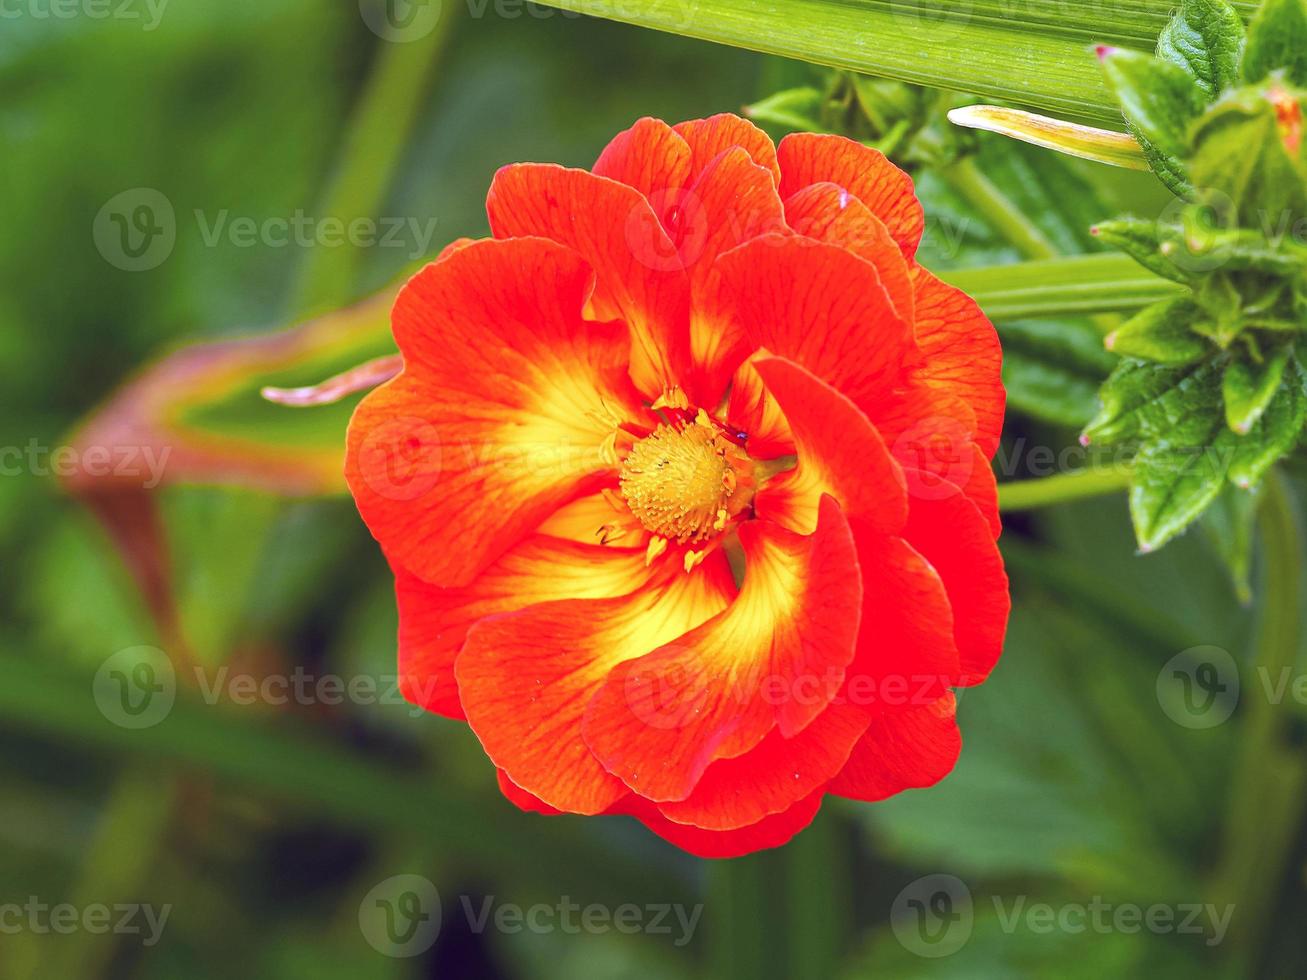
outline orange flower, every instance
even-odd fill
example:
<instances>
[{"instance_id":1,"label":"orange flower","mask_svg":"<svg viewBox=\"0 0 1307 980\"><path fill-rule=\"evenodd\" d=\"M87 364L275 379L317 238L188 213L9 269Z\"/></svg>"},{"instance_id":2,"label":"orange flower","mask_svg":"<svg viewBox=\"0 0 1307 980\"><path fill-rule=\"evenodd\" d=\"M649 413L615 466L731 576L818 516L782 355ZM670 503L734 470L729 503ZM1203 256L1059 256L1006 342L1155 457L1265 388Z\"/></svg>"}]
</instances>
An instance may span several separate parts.
<instances>
[{"instance_id":1,"label":"orange flower","mask_svg":"<svg viewBox=\"0 0 1307 980\"><path fill-rule=\"evenodd\" d=\"M406 696L434 712L469 721L515 804L540 812L627 813L694 854L725 857L783 843L812 819L825 792L867 801L935 783L951 770L960 748L951 688L981 682L998 659L1009 609L990 456L996 451L1004 405L997 336L974 302L914 263L924 219L909 178L876 151L837 136L793 135L777 146L744 119L723 115L673 126L645 118L611 142L590 172L529 163L497 173L487 201L493 240L456 242L404 287L392 316L405 370L359 405L349 432L347 477L361 513L395 570L400 618L399 661Z\"/></svg>"}]
</instances>

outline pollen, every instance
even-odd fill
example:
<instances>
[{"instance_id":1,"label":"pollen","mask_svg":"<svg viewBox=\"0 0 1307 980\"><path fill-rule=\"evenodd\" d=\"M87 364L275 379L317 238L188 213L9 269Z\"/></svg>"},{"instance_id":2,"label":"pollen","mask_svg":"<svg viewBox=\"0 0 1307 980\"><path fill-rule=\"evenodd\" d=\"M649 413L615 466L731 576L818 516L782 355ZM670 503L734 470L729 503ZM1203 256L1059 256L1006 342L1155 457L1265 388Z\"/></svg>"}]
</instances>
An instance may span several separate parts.
<instances>
[{"instance_id":1,"label":"pollen","mask_svg":"<svg viewBox=\"0 0 1307 980\"><path fill-rule=\"evenodd\" d=\"M619 473L621 491L630 510L651 533L679 544L702 541L723 531L729 520L748 503L752 487L747 475L748 457L719 431L701 410L695 420L680 425L660 424L651 434L635 443L623 461Z\"/></svg>"}]
</instances>

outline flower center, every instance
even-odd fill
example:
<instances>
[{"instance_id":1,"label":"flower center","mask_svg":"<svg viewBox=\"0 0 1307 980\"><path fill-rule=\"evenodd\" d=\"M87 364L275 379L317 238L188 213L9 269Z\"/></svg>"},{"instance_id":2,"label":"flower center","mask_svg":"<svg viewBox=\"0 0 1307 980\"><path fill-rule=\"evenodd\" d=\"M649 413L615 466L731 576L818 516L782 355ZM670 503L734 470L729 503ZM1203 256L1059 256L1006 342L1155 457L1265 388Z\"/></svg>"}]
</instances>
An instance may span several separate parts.
<instances>
[{"instance_id":1,"label":"flower center","mask_svg":"<svg viewBox=\"0 0 1307 980\"><path fill-rule=\"evenodd\" d=\"M725 438L701 410L696 419L680 425L660 424L651 434L635 443L621 464L619 475L621 491L630 510L651 533L681 544L703 540L725 529L727 522L749 502L748 456L737 446Z\"/></svg>"}]
</instances>

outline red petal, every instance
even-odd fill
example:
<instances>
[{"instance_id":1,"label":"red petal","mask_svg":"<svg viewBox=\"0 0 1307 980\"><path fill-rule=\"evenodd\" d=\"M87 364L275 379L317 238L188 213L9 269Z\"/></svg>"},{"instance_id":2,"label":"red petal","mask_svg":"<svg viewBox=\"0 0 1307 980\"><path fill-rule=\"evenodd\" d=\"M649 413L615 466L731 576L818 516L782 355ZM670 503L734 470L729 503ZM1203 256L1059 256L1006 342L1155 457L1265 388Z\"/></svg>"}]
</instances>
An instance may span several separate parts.
<instances>
[{"instance_id":1,"label":"red petal","mask_svg":"<svg viewBox=\"0 0 1307 980\"><path fill-rule=\"evenodd\" d=\"M959 683L964 686L982 682L1000 656L1010 608L1008 582L1001 556L989 525L979 509L957 488L936 499L911 497L908 523L902 536L931 563L939 574L947 590L953 613L955 636L963 675ZM911 485L913 474L905 469Z\"/></svg>"},{"instance_id":2,"label":"red petal","mask_svg":"<svg viewBox=\"0 0 1307 980\"><path fill-rule=\"evenodd\" d=\"M700 624L724 607L734 586L725 560L719 551L689 576L678 567L655 567L650 583L621 598L556 601L480 621L470 630L455 667L463 708L488 755L516 784L557 809L596 815L628 793L625 784L603 770L582 741L581 723L586 704L617 665L652 650Z\"/></svg>"},{"instance_id":3,"label":"red petal","mask_svg":"<svg viewBox=\"0 0 1307 980\"><path fill-rule=\"evenodd\" d=\"M683 850L702 858L721 859L738 857L758 851L783 845L811 823L820 807L823 794L819 790L782 813L767 817L752 825L731 831L710 831L673 822L662 816L654 805L633 795L613 810L635 816L652 831Z\"/></svg>"},{"instance_id":4,"label":"red petal","mask_svg":"<svg viewBox=\"0 0 1307 980\"><path fill-rule=\"evenodd\" d=\"M959 657L954 636L954 618L944 583L929 562L903 539L855 528L864 590L864 607L857 655L849 669L844 696L852 703L880 714L935 701L960 675Z\"/></svg>"},{"instance_id":5,"label":"red petal","mask_svg":"<svg viewBox=\"0 0 1307 980\"><path fill-rule=\"evenodd\" d=\"M777 521L800 533L810 533L816 527L818 506L824 493L835 498L849 522L861 522L878 531L894 534L904 526L908 508L903 475L876 429L849 399L795 363L784 358L768 357L752 362L788 420L797 447L798 465L769 482L758 494L754 503L759 517Z\"/></svg>"},{"instance_id":6,"label":"red petal","mask_svg":"<svg viewBox=\"0 0 1307 980\"><path fill-rule=\"evenodd\" d=\"M742 756L712 762L691 794L684 801L660 803L659 808L668 819L708 830L733 830L749 826L773 814L784 812L823 786L841 770L854 747L871 722L869 713L848 705L832 705L793 738L786 738L775 728L754 748Z\"/></svg>"},{"instance_id":7,"label":"red petal","mask_svg":"<svg viewBox=\"0 0 1307 980\"><path fill-rule=\"evenodd\" d=\"M955 719L956 701L950 692L933 704L878 717L855 748L844 769L830 784L829 791L838 795L865 801L882 800L906 789L933 786L952 771L961 750L961 737Z\"/></svg>"},{"instance_id":8,"label":"red petal","mask_svg":"<svg viewBox=\"0 0 1307 980\"><path fill-rule=\"evenodd\" d=\"M973 410L976 420L976 441L988 459L997 451L1004 413L1005 393L1001 378L1002 353L996 331L975 302L963 292L942 282L919 266L915 271L916 301L915 335L923 358L913 373L916 378L963 399Z\"/></svg>"},{"instance_id":9,"label":"red petal","mask_svg":"<svg viewBox=\"0 0 1307 980\"><path fill-rule=\"evenodd\" d=\"M564 812L548 805L512 782L504 771L500 768L497 772L498 785L505 798L524 811L549 816L563 815Z\"/></svg>"},{"instance_id":10,"label":"red petal","mask_svg":"<svg viewBox=\"0 0 1307 980\"><path fill-rule=\"evenodd\" d=\"M602 320L621 318L631 330L631 375L637 386L648 396L656 396L683 378L689 363L689 283L676 247L668 237L648 200L633 187L584 171L543 164L522 164L501 168L494 180L486 203L490 224L495 237L541 236L568 246L584 257L595 270L596 282L590 306L593 317Z\"/></svg>"},{"instance_id":11,"label":"red petal","mask_svg":"<svg viewBox=\"0 0 1307 980\"><path fill-rule=\"evenodd\" d=\"M914 256L924 229L924 213L915 195L911 178L887 159L881 152L841 136L798 133L784 137L778 149L778 158L782 174L781 195L784 200L811 184L828 181L844 188L862 201L886 226L908 260Z\"/></svg>"},{"instance_id":12,"label":"red petal","mask_svg":"<svg viewBox=\"0 0 1307 980\"><path fill-rule=\"evenodd\" d=\"M751 347L762 347L774 355L791 359L847 396L856 404L873 403L892 387L912 343L910 327L898 316L873 266L843 248L800 237L771 235L757 238L723 255L718 261L721 279L718 301L743 332Z\"/></svg>"},{"instance_id":13,"label":"red petal","mask_svg":"<svg viewBox=\"0 0 1307 980\"><path fill-rule=\"evenodd\" d=\"M706 118L679 123L673 128L690 146L693 153L693 171L696 176L720 154L733 147L742 147L750 156L753 162L772 174L774 182L779 184L781 176L774 145L767 134L752 123L733 114L723 113Z\"/></svg>"},{"instance_id":14,"label":"red petal","mask_svg":"<svg viewBox=\"0 0 1307 980\"><path fill-rule=\"evenodd\" d=\"M907 261L885 224L863 203L843 188L828 182L806 186L785 200L785 221L797 234L849 249L875 266L885 288L901 317L910 323L913 319L914 291Z\"/></svg>"},{"instance_id":15,"label":"red petal","mask_svg":"<svg viewBox=\"0 0 1307 980\"><path fill-rule=\"evenodd\" d=\"M645 117L615 137L602 152L592 169L593 174L615 180L634 188L652 201L655 196L670 189L681 188L689 181L691 174L691 148L672 128L660 120Z\"/></svg>"},{"instance_id":16,"label":"red petal","mask_svg":"<svg viewBox=\"0 0 1307 980\"><path fill-rule=\"evenodd\" d=\"M656 801L685 800L720 749L737 756L759 742L774 725L790 737L818 716L838 690L856 644L861 592L852 536L835 500L826 498L816 533L805 538L766 522L747 522L739 529L747 560L743 588L727 611L658 650L616 667L587 709L584 726L585 739L604 767L641 795Z\"/></svg>"},{"instance_id":17,"label":"red petal","mask_svg":"<svg viewBox=\"0 0 1307 980\"><path fill-rule=\"evenodd\" d=\"M402 289L393 313L395 335L407 364L402 375L367 396L353 415L347 439L346 476L362 517L389 557L433 584L462 586L565 502L598 489L612 474L598 452L617 420L643 411L623 369L629 342L621 326L584 321L579 314L590 277L589 269L575 253L541 240L472 243L422 270Z\"/></svg>"},{"instance_id":18,"label":"red petal","mask_svg":"<svg viewBox=\"0 0 1307 980\"><path fill-rule=\"evenodd\" d=\"M470 627L485 616L518 610L536 603L565 599L602 598L627 594L648 580L643 551L607 548L592 544L581 544L536 534L511 549L467 586L447 589L431 585L400 567L394 568L399 616L399 667L401 690L409 701L448 717L463 718L453 666Z\"/></svg>"}]
</instances>

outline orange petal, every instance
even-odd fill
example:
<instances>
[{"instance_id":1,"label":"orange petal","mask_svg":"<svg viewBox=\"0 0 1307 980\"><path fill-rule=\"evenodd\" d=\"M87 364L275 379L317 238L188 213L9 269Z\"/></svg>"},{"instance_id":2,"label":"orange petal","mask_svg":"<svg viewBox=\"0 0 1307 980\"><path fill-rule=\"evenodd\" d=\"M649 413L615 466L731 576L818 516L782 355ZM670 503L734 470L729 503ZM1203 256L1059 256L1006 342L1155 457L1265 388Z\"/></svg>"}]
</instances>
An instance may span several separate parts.
<instances>
[{"instance_id":1,"label":"orange petal","mask_svg":"<svg viewBox=\"0 0 1307 980\"><path fill-rule=\"evenodd\" d=\"M664 562L649 571L649 582L628 595L619 598L570 600L540 604L518 612L481 620L471 628L455 666L462 704L469 722L491 759L518 785L551 806L570 812L597 815L628 793L626 786L600 766L582 739L581 720L587 703L615 667L697 627L725 607L734 585L725 559L719 550L691 575Z\"/></svg>"},{"instance_id":2,"label":"orange petal","mask_svg":"<svg viewBox=\"0 0 1307 980\"><path fill-rule=\"evenodd\" d=\"M564 812L548 805L514 783L503 770L499 769L497 773L498 784L505 798L524 811L549 816L563 815Z\"/></svg>"},{"instance_id":3,"label":"orange petal","mask_svg":"<svg viewBox=\"0 0 1307 980\"><path fill-rule=\"evenodd\" d=\"M718 256L757 236L785 229L782 205L770 172L756 165L743 148L734 147L721 154L706 167L695 184L686 193L678 208L679 227L675 230L691 280L694 300L691 324L691 350L695 373L688 386L698 404L717 405L733 372L748 351L743 348L744 338L738 324L715 303L721 288L713 269Z\"/></svg>"},{"instance_id":4,"label":"orange petal","mask_svg":"<svg viewBox=\"0 0 1307 980\"><path fill-rule=\"evenodd\" d=\"M722 275L717 301L740 327L751 345L796 362L855 402L872 401L892 384L912 344L910 327L898 316L873 266L842 248L795 236L768 235L757 238L723 255L717 262Z\"/></svg>"},{"instance_id":5,"label":"orange petal","mask_svg":"<svg viewBox=\"0 0 1307 980\"><path fill-rule=\"evenodd\" d=\"M722 113L707 118L679 123L674 128L690 147L693 154L693 173L696 177L720 154L736 146L743 148L757 165L772 174L775 183L779 184L781 176L774 145L766 133L751 122L730 113Z\"/></svg>"},{"instance_id":6,"label":"orange petal","mask_svg":"<svg viewBox=\"0 0 1307 980\"><path fill-rule=\"evenodd\" d=\"M388 557L425 579L442 586L462 586L563 504L598 488L613 477L599 450L618 420L643 412L624 370L629 340L622 326L584 321L580 314L591 271L575 253L541 239L470 244L418 273L402 290L393 313L394 332L407 365L402 375L366 396L350 421L345 474L361 514Z\"/></svg>"},{"instance_id":7,"label":"orange petal","mask_svg":"<svg viewBox=\"0 0 1307 980\"><path fill-rule=\"evenodd\" d=\"M857 654L848 671L844 697L852 703L876 713L892 712L934 701L956 682L961 672L954 632L954 618L945 584L931 564L905 540L854 527L864 590L864 607Z\"/></svg>"},{"instance_id":8,"label":"orange petal","mask_svg":"<svg viewBox=\"0 0 1307 980\"><path fill-rule=\"evenodd\" d=\"M784 205L786 222L797 234L846 248L875 265L883 284L901 318L909 322L913 319L914 291L907 261L885 224L863 203L843 188L833 183L823 182L807 186L788 197Z\"/></svg>"},{"instance_id":9,"label":"orange petal","mask_svg":"<svg viewBox=\"0 0 1307 980\"><path fill-rule=\"evenodd\" d=\"M816 526L818 507L823 495L833 496L850 522L860 522L882 533L899 532L907 518L908 506L903 474L876 429L849 399L795 363L784 358L766 357L752 363L787 418L797 447L798 465L767 483L754 500L759 517L774 520L799 533L811 533Z\"/></svg>"},{"instance_id":10,"label":"orange petal","mask_svg":"<svg viewBox=\"0 0 1307 980\"><path fill-rule=\"evenodd\" d=\"M691 179L691 148L674 130L661 120L645 117L615 137L602 152L592 169L593 174L621 182L637 190L652 202L656 196L670 189L682 188Z\"/></svg>"},{"instance_id":11,"label":"orange petal","mask_svg":"<svg viewBox=\"0 0 1307 980\"><path fill-rule=\"evenodd\" d=\"M936 569L948 592L954 620L954 631L962 673L959 685L979 684L988 675L1001 653L1010 607L1008 583L1001 556L988 522L977 507L959 489L933 499L911 497L908 522L902 535ZM914 475L905 469L910 485Z\"/></svg>"},{"instance_id":12,"label":"orange petal","mask_svg":"<svg viewBox=\"0 0 1307 980\"><path fill-rule=\"evenodd\" d=\"M752 825L729 831L711 831L674 822L663 816L656 806L636 796L629 797L612 810L634 816L653 832L680 848L701 858L718 859L732 858L783 845L810 824L820 808L823 792L816 791L784 812L767 817Z\"/></svg>"},{"instance_id":13,"label":"orange petal","mask_svg":"<svg viewBox=\"0 0 1307 980\"><path fill-rule=\"evenodd\" d=\"M798 133L785 136L778 149L778 159L782 174L781 195L784 200L814 183L829 182L842 187L862 201L887 227L907 259L913 259L924 229L924 212L915 195L912 179L887 159L881 152L841 136Z\"/></svg>"},{"instance_id":14,"label":"orange petal","mask_svg":"<svg viewBox=\"0 0 1307 980\"><path fill-rule=\"evenodd\" d=\"M441 589L398 567L394 568L399 619L399 667L401 689L408 701L449 717L464 718L454 673L454 662L473 623L486 616L515 611L536 603L565 599L600 598L626 595L648 580L643 549L618 549L567 541L535 534L507 552L466 587Z\"/></svg>"},{"instance_id":15,"label":"orange petal","mask_svg":"<svg viewBox=\"0 0 1307 980\"><path fill-rule=\"evenodd\" d=\"M817 531L806 538L767 522L747 522L739 529L747 563L742 590L725 612L658 650L616 667L587 708L584 726L585 739L604 767L642 796L655 801L685 800L720 749L736 756L759 742L775 725L787 738L802 730L825 708L839 688L855 649L862 594L852 535L834 499L824 499Z\"/></svg>"},{"instance_id":16,"label":"orange petal","mask_svg":"<svg viewBox=\"0 0 1307 980\"><path fill-rule=\"evenodd\" d=\"M916 378L962 399L972 408L976 419L976 441L988 459L997 451L1005 405L1005 393L1001 378L1002 353L996 331L975 302L963 292L942 282L919 266L914 272L916 304L915 335L922 356L913 373Z\"/></svg>"},{"instance_id":17,"label":"orange petal","mask_svg":"<svg viewBox=\"0 0 1307 980\"><path fill-rule=\"evenodd\" d=\"M872 719L867 712L849 705L831 705L793 738L786 738L775 728L752 750L740 756L711 763L692 792L684 801L660 803L659 810L670 820L709 830L732 830L746 827L774 814L782 813L828 783L842 768Z\"/></svg>"},{"instance_id":18,"label":"orange petal","mask_svg":"<svg viewBox=\"0 0 1307 980\"><path fill-rule=\"evenodd\" d=\"M653 398L683 378L689 365L689 284L679 253L645 196L630 186L584 171L543 164L520 164L502 168L495 176L486 203L494 237L541 236L573 248L594 268L596 281L589 312L596 320L623 319L631 331L631 375L638 388Z\"/></svg>"},{"instance_id":19,"label":"orange petal","mask_svg":"<svg viewBox=\"0 0 1307 980\"><path fill-rule=\"evenodd\" d=\"M756 459L773 459L796 454L794 438L784 412L768 390L755 366L757 361L772 356L764 349L759 349L740 365L733 376L726 415L728 424L748 435L747 447L749 454Z\"/></svg>"},{"instance_id":20,"label":"orange petal","mask_svg":"<svg viewBox=\"0 0 1307 980\"><path fill-rule=\"evenodd\" d=\"M882 800L906 789L933 786L952 771L961 750L961 737L955 719L956 700L950 692L933 704L879 717L872 724L853 751L843 770L830 784L829 791L838 795L865 801Z\"/></svg>"}]
</instances>

